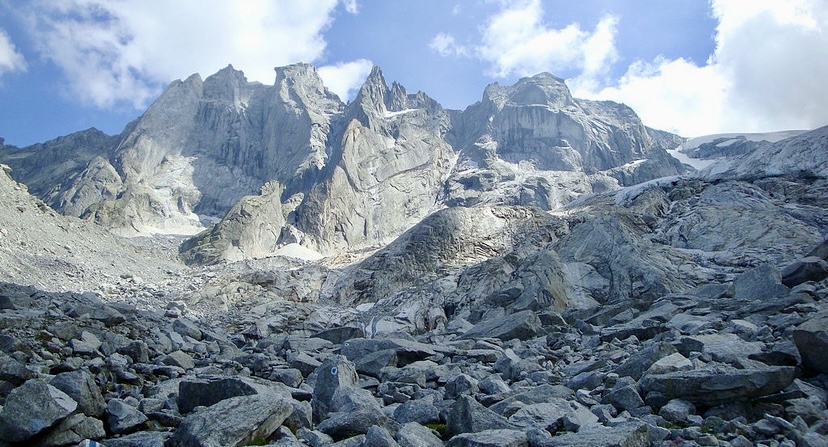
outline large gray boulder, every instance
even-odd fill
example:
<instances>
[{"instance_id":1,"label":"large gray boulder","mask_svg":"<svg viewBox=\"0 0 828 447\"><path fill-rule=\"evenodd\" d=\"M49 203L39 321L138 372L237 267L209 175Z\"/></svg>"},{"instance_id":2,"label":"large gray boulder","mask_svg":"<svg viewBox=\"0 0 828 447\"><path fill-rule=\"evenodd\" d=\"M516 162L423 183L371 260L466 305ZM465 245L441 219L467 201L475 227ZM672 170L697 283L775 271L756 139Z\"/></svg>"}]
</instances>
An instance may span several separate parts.
<instances>
[{"instance_id":1,"label":"large gray boulder","mask_svg":"<svg viewBox=\"0 0 828 447\"><path fill-rule=\"evenodd\" d=\"M195 408L199 406L209 406L228 398L267 393L277 393L281 392L274 387L256 382L252 379L241 377L230 377L214 376L197 379L185 379L180 382L177 402L179 410L184 414L190 413Z\"/></svg>"},{"instance_id":2,"label":"large gray boulder","mask_svg":"<svg viewBox=\"0 0 828 447\"><path fill-rule=\"evenodd\" d=\"M740 369L724 366L712 366L698 369L661 374L646 375L637 383L647 402L656 394L670 399L679 398L701 405L712 406L769 395L781 391L792 383L796 375L796 368L773 366L758 368Z\"/></svg>"},{"instance_id":3,"label":"large gray boulder","mask_svg":"<svg viewBox=\"0 0 828 447\"><path fill-rule=\"evenodd\" d=\"M329 406L332 410L322 422L317 425L318 430L331 436L336 440L340 440L356 434L366 434L374 425L396 431L397 424L383 413L380 403L375 399L370 391L352 386L338 387L331 399Z\"/></svg>"},{"instance_id":4,"label":"large gray boulder","mask_svg":"<svg viewBox=\"0 0 828 447\"><path fill-rule=\"evenodd\" d=\"M340 388L349 387L354 387L358 385L359 379L353 363L343 356L332 356L324 361L315 371L316 377L316 383L313 390L312 407L313 420L315 424L322 421L327 417L329 412L336 409L330 406L335 394Z\"/></svg>"},{"instance_id":5,"label":"large gray boulder","mask_svg":"<svg viewBox=\"0 0 828 447\"><path fill-rule=\"evenodd\" d=\"M760 302L770 300L777 300L788 295L790 291L782 282L782 277L779 270L769 265L764 265L754 268L738 276L733 282L734 292L734 298L738 301L749 301Z\"/></svg>"},{"instance_id":6,"label":"large gray boulder","mask_svg":"<svg viewBox=\"0 0 828 447\"><path fill-rule=\"evenodd\" d=\"M514 314L497 317L480 322L463 334L461 338L468 339L491 338L498 338L504 341L514 339L527 340L542 334L542 328L540 320L533 310L525 310Z\"/></svg>"},{"instance_id":7,"label":"large gray boulder","mask_svg":"<svg viewBox=\"0 0 828 447\"><path fill-rule=\"evenodd\" d=\"M460 396L456 401L447 415L446 420L446 430L449 435L455 435L463 433L473 433L486 430L507 429L514 429L515 427L511 424L502 416L485 407L470 396Z\"/></svg>"},{"instance_id":8,"label":"large gray boulder","mask_svg":"<svg viewBox=\"0 0 828 447\"><path fill-rule=\"evenodd\" d=\"M809 281L813 281L818 282L828 277L828 262L822 258L815 256L811 256L800 259L789 265L781 271L782 279L782 283L786 286L792 288L802 283Z\"/></svg>"},{"instance_id":9,"label":"large gray boulder","mask_svg":"<svg viewBox=\"0 0 828 447\"><path fill-rule=\"evenodd\" d=\"M20 442L25 441L62 420L74 412L79 405L65 393L54 387L36 379L30 379L10 392L0 413L0 440L11 442Z\"/></svg>"},{"instance_id":10,"label":"large gray boulder","mask_svg":"<svg viewBox=\"0 0 828 447\"><path fill-rule=\"evenodd\" d=\"M822 373L828 373L828 311L823 311L812 316L806 321L795 328L793 334L794 343L798 349L802 359L803 366L810 370Z\"/></svg>"},{"instance_id":11,"label":"large gray boulder","mask_svg":"<svg viewBox=\"0 0 828 447\"><path fill-rule=\"evenodd\" d=\"M87 372L82 370L67 372L58 374L50 381L50 385L64 392L78 403L78 409L88 416L101 417L106 409L106 404L100 389L91 375Z\"/></svg>"},{"instance_id":12,"label":"large gray boulder","mask_svg":"<svg viewBox=\"0 0 828 447\"><path fill-rule=\"evenodd\" d=\"M170 439L168 444L180 447L238 447L248 445L255 440L266 439L278 429L293 410L290 400L271 394L259 394L250 396L236 397L223 400L201 411L189 415L178 428Z\"/></svg>"}]
</instances>

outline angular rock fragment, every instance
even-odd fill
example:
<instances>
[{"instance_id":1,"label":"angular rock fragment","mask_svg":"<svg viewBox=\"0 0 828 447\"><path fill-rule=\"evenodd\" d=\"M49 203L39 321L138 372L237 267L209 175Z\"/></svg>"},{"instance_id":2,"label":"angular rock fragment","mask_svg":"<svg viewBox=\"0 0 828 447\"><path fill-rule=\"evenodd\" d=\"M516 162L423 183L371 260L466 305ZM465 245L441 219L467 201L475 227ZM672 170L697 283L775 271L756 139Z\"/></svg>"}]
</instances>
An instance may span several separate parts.
<instances>
[{"instance_id":1,"label":"angular rock fragment","mask_svg":"<svg viewBox=\"0 0 828 447\"><path fill-rule=\"evenodd\" d=\"M810 256L796 261L781 271L782 279L782 283L786 286L791 288L808 281L813 281L818 282L828 277L828 262L820 257Z\"/></svg>"},{"instance_id":2,"label":"angular rock fragment","mask_svg":"<svg viewBox=\"0 0 828 447\"><path fill-rule=\"evenodd\" d=\"M817 372L828 373L828 311L822 311L812 316L805 322L796 327L793 333L793 339L800 353L804 367Z\"/></svg>"},{"instance_id":3,"label":"angular rock fragment","mask_svg":"<svg viewBox=\"0 0 828 447\"><path fill-rule=\"evenodd\" d=\"M25 441L67 417L75 411L78 404L64 392L37 379L30 379L10 392L0 413L0 440L11 442L18 442Z\"/></svg>"},{"instance_id":4,"label":"angular rock fragment","mask_svg":"<svg viewBox=\"0 0 828 447\"><path fill-rule=\"evenodd\" d=\"M401 447L443 447L444 443L432 430L424 426L414 422L402 424L396 434L396 439Z\"/></svg>"},{"instance_id":5,"label":"angular rock fragment","mask_svg":"<svg viewBox=\"0 0 828 447\"><path fill-rule=\"evenodd\" d=\"M119 399L111 399L107 404L106 412L107 416L106 421L110 431L116 434L126 434L134 432L140 429L148 420L147 416L142 413L136 408Z\"/></svg>"},{"instance_id":6,"label":"angular rock fragment","mask_svg":"<svg viewBox=\"0 0 828 447\"><path fill-rule=\"evenodd\" d=\"M291 413L293 408L290 401L273 394L259 394L257 395L229 398L188 416L169 440L169 445L185 447L238 447L248 445L252 442L260 442L273 434Z\"/></svg>"},{"instance_id":7,"label":"angular rock fragment","mask_svg":"<svg viewBox=\"0 0 828 447\"><path fill-rule=\"evenodd\" d=\"M502 416L485 407L469 396L460 396L452 407L446 418L447 429L447 433L451 435L455 435L463 433L473 433L486 430L507 429L515 428Z\"/></svg>"},{"instance_id":8,"label":"angular rock fragment","mask_svg":"<svg viewBox=\"0 0 828 447\"><path fill-rule=\"evenodd\" d=\"M8 382L14 386L18 386L22 384L27 380L32 378L33 374L26 366L4 352L0 351L0 380Z\"/></svg>"},{"instance_id":9,"label":"angular rock fragment","mask_svg":"<svg viewBox=\"0 0 828 447\"><path fill-rule=\"evenodd\" d=\"M343 387L353 387L358 385L359 379L353 363L343 356L333 356L321 364L315 371L316 377L316 384L313 391L312 407L313 409L313 422L318 423L325 419L330 411L336 410L330 407L331 402L337 390Z\"/></svg>"},{"instance_id":10,"label":"angular rock fragment","mask_svg":"<svg viewBox=\"0 0 828 447\"><path fill-rule=\"evenodd\" d=\"M65 393L77 402L80 411L89 416L101 418L106 408L106 404L100 389L91 375L87 371L80 370L69 372L61 373L55 376L50 382L51 385Z\"/></svg>"}]
</instances>

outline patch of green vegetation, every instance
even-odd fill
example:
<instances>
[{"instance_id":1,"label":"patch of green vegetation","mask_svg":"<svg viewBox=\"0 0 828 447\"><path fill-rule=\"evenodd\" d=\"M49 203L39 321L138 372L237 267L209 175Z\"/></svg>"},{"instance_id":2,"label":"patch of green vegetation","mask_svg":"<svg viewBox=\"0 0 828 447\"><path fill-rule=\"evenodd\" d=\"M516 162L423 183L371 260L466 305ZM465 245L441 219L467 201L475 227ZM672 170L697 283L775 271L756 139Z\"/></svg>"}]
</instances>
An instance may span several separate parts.
<instances>
[{"instance_id":1,"label":"patch of green vegetation","mask_svg":"<svg viewBox=\"0 0 828 447\"><path fill-rule=\"evenodd\" d=\"M442 438L446 435L447 429L447 428L446 424L442 423L429 423L424 426L439 433L440 437Z\"/></svg>"},{"instance_id":2,"label":"patch of green vegetation","mask_svg":"<svg viewBox=\"0 0 828 447\"><path fill-rule=\"evenodd\" d=\"M256 437L246 444L248 446L263 446L269 444L268 440L266 438L262 437Z\"/></svg>"}]
</instances>

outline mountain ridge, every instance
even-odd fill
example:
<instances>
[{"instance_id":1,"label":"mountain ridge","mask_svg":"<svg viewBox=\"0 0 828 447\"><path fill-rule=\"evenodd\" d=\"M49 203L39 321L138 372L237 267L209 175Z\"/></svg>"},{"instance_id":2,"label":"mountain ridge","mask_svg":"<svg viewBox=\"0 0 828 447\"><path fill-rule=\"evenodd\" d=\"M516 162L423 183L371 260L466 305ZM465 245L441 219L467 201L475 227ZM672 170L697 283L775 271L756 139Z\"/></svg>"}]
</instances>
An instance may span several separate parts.
<instances>
[{"instance_id":1,"label":"mountain ridge","mask_svg":"<svg viewBox=\"0 0 828 447\"><path fill-rule=\"evenodd\" d=\"M346 104L325 88L313 65L297 64L276 69L274 86L252 83L230 65L203 80L198 74L173 82L146 112L94 156L59 172L49 194L38 195L58 211L100 223L118 234L194 233L221 219L244 197L258 195L266 184L279 184L279 207L245 207L250 212L269 213L258 221L284 221L280 228L244 231L227 245L209 228L182 250L186 259L214 262L222 259L264 255L292 242L325 254L383 245L441 207L510 204L556 208L582 195L683 172L684 167L664 152L680 138L647 129L630 108L618 104L573 99L563 80L546 73L522 79L512 86L489 85L480 101L462 111L446 110L424 92L409 94L400 83L387 84L380 67L374 67L353 101ZM37 151L55 151L56 142L40 148L23 148L13 158L8 151L0 152L0 160L9 163L20 180L38 183L31 188L38 193L50 179L32 177L20 159L37 160ZM214 241L228 250L210 247Z\"/></svg>"}]
</instances>

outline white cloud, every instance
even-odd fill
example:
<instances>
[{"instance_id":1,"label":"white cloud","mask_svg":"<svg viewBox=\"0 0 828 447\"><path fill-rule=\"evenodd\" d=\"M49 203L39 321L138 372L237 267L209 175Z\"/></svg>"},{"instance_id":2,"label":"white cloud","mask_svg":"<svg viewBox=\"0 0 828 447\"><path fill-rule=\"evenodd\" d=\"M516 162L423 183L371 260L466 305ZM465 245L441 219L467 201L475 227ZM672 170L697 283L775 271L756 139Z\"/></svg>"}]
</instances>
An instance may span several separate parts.
<instances>
[{"instance_id":1,"label":"white cloud","mask_svg":"<svg viewBox=\"0 0 828 447\"><path fill-rule=\"evenodd\" d=\"M697 65L682 59L670 60L661 58L649 63L640 61L632 65L616 86L600 90L585 88L575 92L579 94L624 102L631 106L647 125L674 131L686 136L735 131L766 131L799 128L813 128L828 124L828 91L825 87L825 80L828 75L828 4L822 0L794 0L783 2L764 0L745 2L714 0L712 4L713 15L719 22L716 31L716 51L704 65Z\"/></svg>"},{"instance_id":2,"label":"white cloud","mask_svg":"<svg viewBox=\"0 0 828 447\"><path fill-rule=\"evenodd\" d=\"M0 76L5 72L24 71L26 70L26 65L23 56L17 51L15 46L6 33L0 28Z\"/></svg>"},{"instance_id":3,"label":"white cloud","mask_svg":"<svg viewBox=\"0 0 828 447\"><path fill-rule=\"evenodd\" d=\"M345 8L346 12L355 15L359 13L359 7L357 1L358 0L343 0L343 4Z\"/></svg>"},{"instance_id":4,"label":"white cloud","mask_svg":"<svg viewBox=\"0 0 828 447\"><path fill-rule=\"evenodd\" d=\"M573 84L573 94L578 97L589 97L612 100L630 105L648 126L657 128L688 136L694 136L718 131L720 127L728 125L727 121L729 117L724 113L724 104L722 100L729 86L726 81L715 68L710 66L700 67L684 59L670 60L660 58L651 63L640 61L633 63L615 87L606 88L597 93L589 89L595 85L585 85Z\"/></svg>"},{"instance_id":5,"label":"white cloud","mask_svg":"<svg viewBox=\"0 0 828 447\"><path fill-rule=\"evenodd\" d=\"M490 66L490 74L497 77L507 77L511 75L533 75L543 71L560 72L575 70L587 76L595 76L603 73L618 58L613 45L617 19L611 16L607 16L601 19L593 32L584 31L579 24L573 23L561 29L550 28L543 22L544 11L540 0L527 0L507 7L492 17L484 27L481 43L477 50L478 56Z\"/></svg>"},{"instance_id":6,"label":"white cloud","mask_svg":"<svg viewBox=\"0 0 828 447\"><path fill-rule=\"evenodd\" d=\"M710 133L742 131L766 131L797 128L813 128L828 124L828 90L824 86L828 75L828 3L824 0L711 0L711 14L718 22L715 36L716 50L704 64L698 64L682 58L675 59L657 58L653 60L632 62L620 79L610 79L610 68L620 60L615 43L618 19L612 16L603 17L593 30L585 30L577 22L556 30L544 21L544 4L537 0L521 0L517 2L501 1L502 9L483 24L479 43L470 47L460 47L450 34L437 34L429 46L444 57L475 56L487 65L487 73L494 77L527 76L546 71L570 77L567 81L575 96L624 102L632 107L647 125L691 136Z\"/></svg>"},{"instance_id":7,"label":"white cloud","mask_svg":"<svg viewBox=\"0 0 828 447\"><path fill-rule=\"evenodd\" d=\"M352 92L361 87L367 77L370 73L374 65L370 60L360 59L355 61L320 67L317 71L325 86L340 97L344 101L349 101L353 97Z\"/></svg>"},{"instance_id":8,"label":"white cloud","mask_svg":"<svg viewBox=\"0 0 828 447\"><path fill-rule=\"evenodd\" d=\"M439 33L429 42L429 47L444 57L449 56L459 56L463 57L469 54L468 48L457 44L455 39L452 35L445 33Z\"/></svg>"},{"instance_id":9,"label":"white cloud","mask_svg":"<svg viewBox=\"0 0 828 447\"><path fill-rule=\"evenodd\" d=\"M326 44L321 34L330 23L337 0L294 1L290 0L241 0L230 2L215 0L179 0L172 2L157 0L128 1L124 0L39 0L20 8L43 57L52 61L63 70L73 94L87 102L103 107L126 103L141 109L169 82L196 72L206 76L231 63L251 80L272 84L274 78L273 67L298 62L314 62L322 57ZM345 2L347 7L356 2Z\"/></svg>"}]
</instances>

